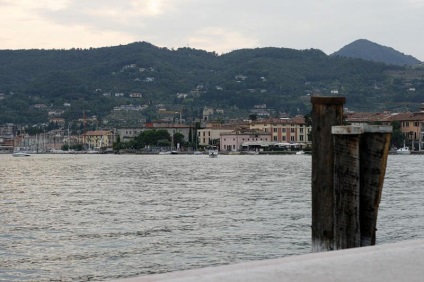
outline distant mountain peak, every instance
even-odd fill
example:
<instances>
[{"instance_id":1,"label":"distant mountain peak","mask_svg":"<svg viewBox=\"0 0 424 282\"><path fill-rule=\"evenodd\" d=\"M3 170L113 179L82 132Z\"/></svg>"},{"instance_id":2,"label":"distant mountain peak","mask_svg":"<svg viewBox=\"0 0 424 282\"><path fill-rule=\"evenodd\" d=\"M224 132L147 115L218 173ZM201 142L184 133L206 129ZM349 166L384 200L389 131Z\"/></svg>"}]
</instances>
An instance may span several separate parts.
<instances>
[{"instance_id":1,"label":"distant mountain peak","mask_svg":"<svg viewBox=\"0 0 424 282\"><path fill-rule=\"evenodd\" d=\"M381 62L386 64L401 65L417 65L422 62L414 57L400 52L390 47L383 46L373 42L366 39L358 39L340 49L340 50L330 55L331 56L339 56L344 57L357 58L369 61Z\"/></svg>"}]
</instances>

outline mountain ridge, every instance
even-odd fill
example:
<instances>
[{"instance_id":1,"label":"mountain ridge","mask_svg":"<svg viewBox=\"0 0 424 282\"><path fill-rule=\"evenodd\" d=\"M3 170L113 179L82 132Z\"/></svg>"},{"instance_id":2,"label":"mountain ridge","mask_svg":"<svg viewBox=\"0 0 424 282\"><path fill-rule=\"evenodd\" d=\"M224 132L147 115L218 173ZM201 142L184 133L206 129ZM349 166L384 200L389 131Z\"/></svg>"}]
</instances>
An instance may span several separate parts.
<instances>
[{"instance_id":1,"label":"mountain ridge","mask_svg":"<svg viewBox=\"0 0 424 282\"><path fill-rule=\"evenodd\" d=\"M124 105L145 105L149 106L139 114L149 119L161 118L154 106L162 104L164 108L176 111L184 109L183 117L197 117L205 106L224 109L226 113L235 112L246 115L256 105L267 104L274 116L283 113L294 115L310 112L310 95L342 95L347 97L347 107L356 110L378 111L402 107L417 108L424 102L424 70L337 56L330 56L317 49L300 50L273 47L236 50L222 55L186 47L174 50L156 46L147 42L135 42L127 45L87 49L55 50L0 50L0 123L10 122L19 123L41 122L47 120L48 111L65 112L61 115L68 120L80 117L83 108L99 118L109 119L114 108Z\"/></svg>"}]
</instances>

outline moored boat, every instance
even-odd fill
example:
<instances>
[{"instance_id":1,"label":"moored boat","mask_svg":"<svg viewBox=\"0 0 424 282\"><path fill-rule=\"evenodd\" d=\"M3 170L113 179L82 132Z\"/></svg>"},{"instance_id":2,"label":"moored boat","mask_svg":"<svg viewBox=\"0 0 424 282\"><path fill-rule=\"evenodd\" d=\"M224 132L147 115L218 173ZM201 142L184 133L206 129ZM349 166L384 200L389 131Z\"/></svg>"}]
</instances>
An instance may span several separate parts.
<instances>
[{"instance_id":1,"label":"moored boat","mask_svg":"<svg viewBox=\"0 0 424 282\"><path fill-rule=\"evenodd\" d=\"M410 152L409 146L408 148L405 144L405 142L403 147L396 150L397 155L398 154L407 155L411 154L411 150Z\"/></svg>"},{"instance_id":2,"label":"moored boat","mask_svg":"<svg viewBox=\"0 0 424 282\"><path fill-rule=\"evenodd\" d=\"M28 153L22 152L14 152L13 155L15 157L27 157L32 156Z\"/></svg>"},{"instance_id":3,"label":"moored boat","mask_svg":"<svg viewBox=\"0 0 424 282\"><path fill-rule=\"evenodd\" d=\"M209 157L214 158L218 157L218 148L216 146L212 146L209 148L208 155L209 153Z\"/></svg>"}]
</instances>

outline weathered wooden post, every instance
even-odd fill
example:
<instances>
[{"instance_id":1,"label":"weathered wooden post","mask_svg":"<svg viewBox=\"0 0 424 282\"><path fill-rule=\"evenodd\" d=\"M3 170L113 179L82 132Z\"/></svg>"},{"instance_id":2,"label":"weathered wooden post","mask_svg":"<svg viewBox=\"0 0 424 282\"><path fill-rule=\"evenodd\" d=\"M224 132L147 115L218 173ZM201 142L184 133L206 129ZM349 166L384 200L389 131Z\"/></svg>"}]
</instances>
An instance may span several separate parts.
<instances>
[{"instance_id":1,"label":"weathered wooden post","mask_svg":"<svg viewBox=\"0 0 424 282\"><path fill-rule=\"evenodd\" d=\"M392 130L391 126L364 125L358 126L342 126L344 97L312 97L312 141L313 145L312 154L312 251L314 252L374 245L376 240L376 226L378 210L383 186Z\"/></svg>"},{"instance_id":2,"label":"weathered wooden post","mask_svg":"<svg viewBox=\"0 0 424 282\"><path fill-rule=\"evenodd\" d=\"M381 197L386 168L387 161L391 138L392 130L392 126L366 125L364 128L364 133L361 138L360 161L360 211L361 246L375 245L376 241L376 229L378 210Z\"/></svg>"},{"instance_id":3,"label":"weathered wooden post","mask_svg":"<svg viewBox=\"0 0 424 282\"><path fill-rule=\"evenodd\" d=\"M319 97L315 96L311 97L312 109L312 142L313 146L312 151L312 252L328 251L333 249L334 243L334 194L333 181L334 175L333 168L334 164L333 151L333 138L331 132L331 127L335 125L342 125L343 119L343 106L345 102L345 97Z\"/></svg>"},{"instance_id":4,"label":"weathered wooden post","mask_svg":"<svg viewBox=\"0 0 424 282\"><path fill-rule=\"evenodd\" d=\"M363 132L363 127L347 126L332 126L332 132L334 139L334 191L335 195L334 214L334 249L344 249L348 248L359 247L361 239L359 209L360 211L360 147L361 135Z\"/></svg>"}]
</instances>

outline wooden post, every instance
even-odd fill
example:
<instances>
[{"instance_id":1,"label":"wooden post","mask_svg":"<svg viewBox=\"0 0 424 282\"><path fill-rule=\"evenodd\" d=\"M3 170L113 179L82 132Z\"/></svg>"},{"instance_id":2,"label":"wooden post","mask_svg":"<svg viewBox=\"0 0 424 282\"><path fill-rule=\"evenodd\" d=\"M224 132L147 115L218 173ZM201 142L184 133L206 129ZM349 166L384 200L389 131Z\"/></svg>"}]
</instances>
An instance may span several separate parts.
<instances>
[{"instance_id":1,"label":"wooden post","mask_svg":"<svg viewBox=\"0 0 424 282\"><path fill-rule=\"evenodd\" d=\"M388 126L369 125L364 127L364 133L361 140L360 159L360 184L360 218L361 240L361 246L366 246L375 245L376 241L376 229L378 210L381 197L386 168L388 154L390 146L392 127Z\"/></svg>"},{"instance_id":2,"label":"wooden post","mask_svg":"<svg viewBox=\"0 0 424 282\"><path fill-rule=\"evenodd\" d=\"M333 138L331 134L331 127L335 125L342 125L343 119L343 105L345 102L345 97L321 97L315 96L311 97L312 109L312 171L312 251L316 252L332 250L334 245L334 208L333 167L334 163L333 154Z\"/></svg>"},{"instance_id":3,"label":"wooden post","mask_svg":"<svg viewBox=\"0 0 424 282\"><path fill-rule=\"evenodd\" d=\"M361 235L360 230L360 219L359 215L360 205L360 142L363 131L362 127L346 126L332 126L332 132L334 139L334 191L335 195L334 216L334 249L344 249L348 248L359 247Z\"/></svg>"}]
</instances>

